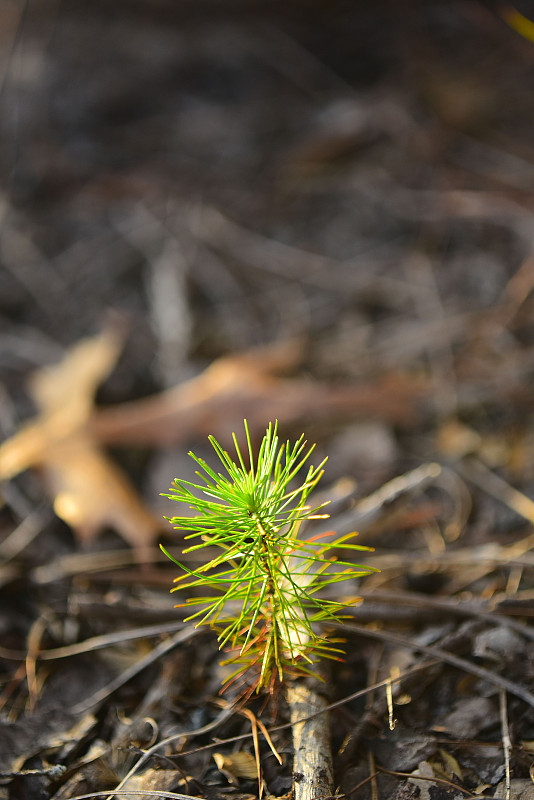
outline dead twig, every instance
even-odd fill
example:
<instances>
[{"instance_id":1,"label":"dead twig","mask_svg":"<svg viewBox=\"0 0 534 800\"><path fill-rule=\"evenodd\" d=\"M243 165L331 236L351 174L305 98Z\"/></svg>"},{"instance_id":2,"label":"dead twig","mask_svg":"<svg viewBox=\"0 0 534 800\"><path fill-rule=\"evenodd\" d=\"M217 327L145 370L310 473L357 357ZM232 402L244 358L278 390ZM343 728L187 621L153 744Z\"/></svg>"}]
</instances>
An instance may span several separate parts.
<instances>
[{"instance_id":1,"label":"dead twig","mask_svg":"<svg viewBox=\"0 0 534 800\"><path fill-rule=\"evenodd\" d=\"M25 661L26 673L30 710L34 710L38 699L39 689L36 666L41 640L47 626L47 620L46 616L40 616L35 620L30 629L27 642L27 652Z\"/></svg>"},{"instance_id":2,"label":"dead twig","mask_svg":"<svg viewBox=\"0 0 534 800\"><path fill-rule=\"evenodd\" d=\"M116 632L92 637L80 642L47 650L42 650L37 653L38 660L52 660L70 657L88 652L141 638L147 638L165 633L173 633L184 628L185 622L179 621L147 626L135 629ZM16 651L0 647L0 657L7 660L24 661L28 655L22 651Z\"/></svg>"},{"instance_id":3,"label":"dead twig","mask_svg":"<svg viewBox=\"0 0 534 800\"><path fill-rule=\"evenodd\" d=\"M530 706L534 708L534 695L528 690L501 676L438 647L420 644L398 634L384 631L375 630L351 623L342 624L332 623L332 627L341 629L348 633L352 633L398 645L416 651L422 652L432 657L449 664L463 671L481 678L510 693L522 700Z\"/></svg>"},{"instance_id":4,"label":"dead twig","mask_svg":"<svg viewBox=\"0 0 534 800\"><path fill-rule=\"evenodd\" d=\"M446 614L482 619L492 624L506 627L529 639L534 640L534 629L530 626L507 617L496 611L492 611L484 607L484 601L480 603L469 601L462 601L446 597L435 598L420 594L403 591L388 592L359 590L359 595L370 602L390 604L391 608L398 606L411 606L417 609L427 610L431 612L440 611ZM351 613L358 613L359 609L355 608Z\"/></svg>"},{"instance_id":5,"label":"dead twig","mask_svg":"<svg viewBox=\"0 0 534 800\"><path fill-rule=\"evenodd\" d=\"M308 683L301 681L290 681L287 690L287 698L290 710L294 750L293 775L294 784L293 793L294 800L313 800L318 797L331 796L334 792L334 780L327 707L327 703L318 680Z\"/></svg>"},{"instance_id":6,"label":"dead twig","mask_svg":"<svg viewBox=\"0 0 534 800\"><path fill-rule=\"evenodd\" d=\"M181 794L163 790L156 790L140 789L134 790L116 789L111 797L108 791L98 791L76 796L70 800L89 800L90 798L103 797L111 798L117 796L142 798L148 796L158 798L164 798L170 800L199 800L199 798L194 796Z\"/></svg>"},{"instance_id":7,"label":"dead twig","mask_svg":"<svg viewBox=\"0 0 534 800\"><path fill-rule=\"evenodd\" d=\"M505 505L514 511L520 516L534 524L534 501L518 490L513 487L476 458L472 457L463 462L458 468L463 477L490 495L501 501ZM531 549L534 539L534 535L524 540L525 548L522 552ZM530 546L525 545L530 541Z\"/></svg>"},{"instance_id":8,"label":"dead twig","mask_svg":"<svg viewBox=\"0 0 534 800\"><path fill-rule=\"evenodd\" d=\"M5 538L0 545L0 556L3 565L14 559L41 533L52 517L50 512L38 507L30 512Z\"/></svg>"},{"instance_id":9,"label":"dead twig","mask_svg":"<svg viewBox=\"0 0 534 800\"><path fill-rule=\"evenodd\" d=\"M107 685L82 702L74 706L72 710L74 714L82 714L97 705L101 703L133 677L178 645L192 638L199 633L192 625L180 631L174 636L169 639L162 642L157 646L148 654L123 672Z\"/></svg>"},{"instance_id":10,"label":"dead twig","mask_svg":"<svg viewBox=\"0 0 534 800\"><path fill-rule=\"evenodd\" d=\"M299 718L296 723L303 723L318 717L331 710L340 707L353 700L364 696L369 693L386 686L392 679L389 677L372 685L348 695L341 699L309 714L308 716ZM252 732L238 735L224 739L220 739L213 743L188 750L179 752L180 757L184 757L225 745L243 741L252 737ZM401 672L395 679L395 684L407 678L411 677L436 665L438 662L434 659L410 668ZM275 726L268 729L269 734L284 730L291 728L295 723L289 722ZM179 738L179 734L178 736L172 738Z\"/></svg>"},{"instance_id":11,"label":"dead twig","mask_svg":"<svg viewBox=\"0 0 534 800\"><path fill-rule=\"evenodd\" d=\"M417 781L426 781L439 784L453 788L455 791L459 791L470 798L478 798L479 795L468 790L446 779L434 776L430 777L417 775ZM377 771L386 774L398 777L414 778L413 773L402 772L390 770L380 766L377 766Z\"/></svg>"},{"instance_id":12,"label":"dead twig","mask_svg":"<svg viewBox=\"0 0 534 800\"><path fill-rule=\"evenodd\" d=\"M511 790L510 754L512 749L508 720L506 689L501 689L499 693L499 700L501 723L501 736L503 748L505 767L505 800L510 800Z\"/></svg>"},{"instance_id":13,"label":"dead twig","mask_svg":"<svg viewBox=\"0 0 534 800\"><path fill-rule=\"evenodd\" d=\"M378 489L356 503L355 507L329 520L327 524L317 527L314 532L321 533L334 527L337 536L346 534L355 530L361 530L371 526L386 510L390 510L392 504L399 498L409 492L422 488L436 480L441 473L441 466L435 462L426 463L387 482Z\"/></svg>"}]
</instances>

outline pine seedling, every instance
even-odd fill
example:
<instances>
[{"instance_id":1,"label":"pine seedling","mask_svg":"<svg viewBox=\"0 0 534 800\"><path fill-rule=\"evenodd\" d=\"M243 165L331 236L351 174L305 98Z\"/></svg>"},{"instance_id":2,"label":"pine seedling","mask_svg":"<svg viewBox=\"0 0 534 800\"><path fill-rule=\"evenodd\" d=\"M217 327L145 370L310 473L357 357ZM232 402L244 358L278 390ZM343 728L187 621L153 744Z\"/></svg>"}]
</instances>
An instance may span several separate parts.
<instances>
[{"instance_id":1,"label":"pine seedling","mask_svg":"<svg viewBox=\"0 0 534 800\"><path fill-rule=\"evenodd\" d=\"M196 472L200 483L176 479L166 497L188 506L193 515L168 518L175 528L187 532L184 539L195 541L182 552L201 555L209 547L210 560L198 566L180 564L163 548L164 552L183 570L172 591L193 592L181 606L197 608L187 619L216 630L220 649L232 652L226 662L236 666L227 681L252 673L256 691L266 687L272 691L277 680L311 673L310 667L320 657L340 659L339 640L328 639L322 631L323 624L341 619L340 612L356 600L325 599L321 593L326 587L373 572L372 568L337 559L333 552L369 549L352 544L353 534L336 538L331 533L309 539L299 537L300 528L305 521L329 517L323 512L324 504L314 508L306 502L323 474L324 460L318 467L308 466L303 480L298 478L313 452L302 437L294 444L280 444L276 425L269 424L255 460L248 426L245 420L246 456L242 453L234 433L235 461L212 436L208 437L224 471L216 472L202 459L190 453L199 468Z\"/></svg>"}]
</instances>

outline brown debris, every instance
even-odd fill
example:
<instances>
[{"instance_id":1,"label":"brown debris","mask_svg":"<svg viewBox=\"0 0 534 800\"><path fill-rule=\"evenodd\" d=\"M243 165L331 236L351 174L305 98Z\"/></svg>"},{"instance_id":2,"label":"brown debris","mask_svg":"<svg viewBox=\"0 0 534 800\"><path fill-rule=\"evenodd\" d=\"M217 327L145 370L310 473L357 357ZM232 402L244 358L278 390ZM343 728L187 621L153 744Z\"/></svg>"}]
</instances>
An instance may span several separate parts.
<instances>
[{"instance_id":1,"label":"brown debris","mask_svg":"<svg viewBox=\"0 0 534 800\"><path fill-rule=\"evenodd\" d=\"M116 323L107 327L100 336L80 342L72 348L58 365L41 370L34 375L31 382L31 392L39 411L37 418L0 446L0 480L5 480L28 468L38 469L54 501L54 511L71 526L82 543L92 541L106 525L113 527L143 556L143 550L153 541L160 526L144 506L126 477L105 454L87 429L92 410L94 393L100 383L112 369L119 355L124 333Z\"/></svg>"},{"instance_id":2,"label":"brown debris","mask_svg":"<svg viewBox=\"0 0 534 800\"><path fill-rule=\"evenodd\" d=\"M356 386L331 386L312 381L279 378L274 374L287 364L288 353L294 358L294 345L290 343L251 351L217 360L200 375L183 384L152 397L113 408L98 410L91 421L90 428L97 440L107 444L148 444L168 447L210 434L227 440L230 432L240 430L244 418L248 419L253 430L262 430L266 420L276 419L286 425L310 418L317 420L337 416L367 416L405 423L415 418L418 403L425 390L425 383L401 374L388 375L375 382Z\"/></svg>"},{"instance_id":3,"label":"brown debris","mask_svg":"<svg viewBox=\"0 0 534 800\"><path fill-rule=\"evenodd\" d=\"M416 403L421 394L421 385L402 376L391 375L373 385L333 387L315 382L280 378L273 374L295 363L299 348L292 342L217 360L199 376L181 385L146 399L101 410L93 410L93 397L98 385L112 369L120 351L122 332L116 325L108 328L99 336L74 345L59 365L41 370L32 377L31 393L40 412L38 417L0 447L0 479L9 479L30 466L39 470L54 501L54 511L71 526L82 544L93 540L105 526L113 527L143 556L143 550L151 544L161 526L146 508L125 476L102 451L101 444L165 446L182 444L192 438L212 434L225 440L231 431L240 430L243 418L248 418L252 430L260 430L270 418L286 425L313 415L315 419L341 414L363 414L405 422L414 416Z\"/></svg>"}]
</instances>

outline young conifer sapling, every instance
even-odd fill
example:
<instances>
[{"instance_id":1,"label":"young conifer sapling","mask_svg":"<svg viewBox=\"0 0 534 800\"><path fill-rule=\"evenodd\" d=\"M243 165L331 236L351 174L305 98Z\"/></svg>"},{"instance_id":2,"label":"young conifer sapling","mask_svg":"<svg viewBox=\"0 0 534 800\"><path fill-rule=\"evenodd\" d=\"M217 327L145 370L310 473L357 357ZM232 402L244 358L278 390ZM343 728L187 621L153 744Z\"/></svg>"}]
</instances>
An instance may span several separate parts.
<instances>
[{"instance_id":1,"label":"young conifer sapling","mask_svg":"<svg viewBox=\"0 0 534 800\"><path fill-rule=\"evenodd\" d=\"M181 564L163 548L164 552L183 570L172 590L192 593L181 605L196 609L187 619L196 621L197 626L210 626L217 634L220 648L231 653L225 662L236 666L227 681L244 676L251 679L256 690L268 688L271 692L278 680L313 673L312 664L320 657L340 660L339 640L325 637L322 625L341 620L340 612L355 600L326 599L322 592L329 586L373 572L371 568L340 559L333 554L368 549L351 543L355 533L336 538L332 533L310 538L301 538L301 526L310 520L325 518L324 505L313 507L308 504L308 498L323 474L324 462L301 473L313 451L301 437L295 444L278 442L277 425L269 424L255 458L249 429L245 420L246 451L242 452L234 433L235 458L231 457L213 437L208 437L220 462L218 472L196 455L189 453L197 465L198 482L176 479L166 497L189 507L193 515L168 518L175 528L185 532L185 539L194 542L182 552L201 555L209 547L211 559L197 566Z\"/></svg>"}]
</instances>

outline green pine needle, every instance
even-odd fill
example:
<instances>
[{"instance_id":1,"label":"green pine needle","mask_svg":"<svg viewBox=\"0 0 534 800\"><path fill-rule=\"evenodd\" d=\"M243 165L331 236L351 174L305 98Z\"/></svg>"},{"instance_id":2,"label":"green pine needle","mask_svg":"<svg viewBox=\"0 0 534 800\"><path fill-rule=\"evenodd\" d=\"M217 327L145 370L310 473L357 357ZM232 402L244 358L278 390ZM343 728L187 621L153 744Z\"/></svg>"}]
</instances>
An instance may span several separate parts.
<instances>
[{"instance_id":1,"label":"green pine needle","mask_svg":"<svg viewBox=\"0 0 534 800\"><path fill-rule=\"evenodd\" d=\"M324 461L317 467L310 466L301 485L294 485L315 447L307 449L303 436L293 445L279 443L276 425L269 424L255 461L248 425L245 420L247 451L245 460L234 433L233 440L237 457L234 461L213 437L208 437L223 469L217 473L202 459L190 453L198 468L198 483L176 479L167 497L188 506L194 515L168 518L175 528L186 532L185 539L196 541L182 552L190 553L214 547L221 551L208 562L194 568L184 566L162 549L183 571L172 591L198 590L203 596L192 594L180 605L197 609L187 619L196 621L197 626L207 625L216 631L220 647L232 651L225 663L235 664L236 670L228 680L254 673L257 691L289 676L310 674L309 666L319 657L340 659L339 640L328 640L319 631L322 624L341 620L340 611L357 600L326 600L317 595L324 587L376 571L371 568L336 559L333 553L340 550L368 550L349 542L356 534L345 535L325 544L320 539L299 539L299 531L304 520L328 518L322 511L326 504L314 508L307 505L308 498L323 474Z\"/></svg>"}]
</instances>

